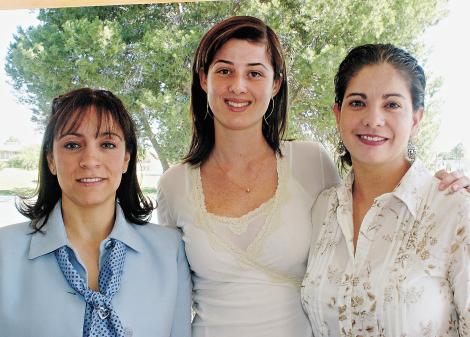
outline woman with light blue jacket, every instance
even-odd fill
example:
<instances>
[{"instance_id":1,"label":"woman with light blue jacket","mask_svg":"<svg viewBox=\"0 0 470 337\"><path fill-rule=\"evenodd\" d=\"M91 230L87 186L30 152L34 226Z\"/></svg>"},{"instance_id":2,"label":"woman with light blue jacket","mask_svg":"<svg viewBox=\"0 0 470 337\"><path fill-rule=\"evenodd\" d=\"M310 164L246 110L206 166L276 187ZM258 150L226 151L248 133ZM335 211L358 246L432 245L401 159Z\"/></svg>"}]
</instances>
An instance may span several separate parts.
<instances>
[{"instance_id":1,"label":"woman with light blue jacket","mask_svg":"<svg viewBox=\"0 0 470 337\"><path fill-rule=\"evenodd\" d=\"M141 194L136 175L136 160L137 146L134 125L121 101L109 91L82 88L54 99L50 118L46 128L41 152L39 182L36 201L23 201L18 205L21 213L30 218L30 222L0 228L0 337L23 336L101 336L172 336L183 337L190 336L190 305L191 287L189 271L180 234L175 230L147 223L153 209L152 203Z\"/></svg>"}]
</instances>

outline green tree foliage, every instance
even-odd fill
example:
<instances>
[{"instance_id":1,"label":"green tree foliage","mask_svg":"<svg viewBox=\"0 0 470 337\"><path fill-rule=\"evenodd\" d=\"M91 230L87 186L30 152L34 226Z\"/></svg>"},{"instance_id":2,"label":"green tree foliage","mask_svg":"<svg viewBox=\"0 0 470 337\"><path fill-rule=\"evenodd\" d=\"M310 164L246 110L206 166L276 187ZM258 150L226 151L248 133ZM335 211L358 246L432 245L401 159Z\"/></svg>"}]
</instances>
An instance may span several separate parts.
<instances>
[{"instance_id":1,"label":"green tree foliage","mask_svg":"<svg viewBox=\"0 0 470 337\"><path fill-rule=\"evenodd\" d=\"M43 124L49 113L52 98L73 88L87 86L104 88L114 91L124 100L138 125L142 143L153 148L162 162L164 169L182 157L186 150L190 134L189 101L192 54L205 31L216 22L230 15L253 15L264 19L280 36L287 55L290 90L290 136L298 138L313 138L327 145L333 143L334 125L331 110L333 99L333 75L340 61L351 47L362 43L391 42L407 49L419 56L424 55L417 39L427 27L437 22L444 14L442 7L444 0L395 0L391 1L361 0L288 0L252 1L236 1L55 9L44 9L39 12L40 25L18 32L10 46L6 68L21 101L34 107L33 120ZM423 139L422 143L427 144L429 139Z\"/></svg>"}]
</instances>

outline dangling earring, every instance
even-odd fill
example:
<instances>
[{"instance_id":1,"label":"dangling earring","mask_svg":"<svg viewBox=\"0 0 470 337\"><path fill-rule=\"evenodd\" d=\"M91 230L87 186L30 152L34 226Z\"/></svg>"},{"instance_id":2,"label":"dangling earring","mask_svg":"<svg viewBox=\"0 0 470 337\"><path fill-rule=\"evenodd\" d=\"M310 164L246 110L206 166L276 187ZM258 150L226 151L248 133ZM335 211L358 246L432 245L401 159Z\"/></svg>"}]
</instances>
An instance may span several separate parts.
<instances>
[{"instance_id":1,"label":"dangling earring","mask_svg":"<svg viewBox=\"0 0 470 337\"><path fill-rule=\"evenodd\" d=\"M416 149L416 147L412 138L410 138L408 142L406 155L406 159L412 164L415 161L417 152Z\"/></svg>"},{"instance_id":2,"label":"dangling earring","mask_svg":"<svg viewBox=\"0 0 470 337\"><path fill-rule=\"evenodd\" d=\"M339 138L339 140L337 144L336 149L337 154L341 157L347 154L347 150L341 138Z\"/></svg>"},{"instance_id":3,"label":"dangling earring","mask_svg":"<svg viewBox=\"0 0 470 337\"><path fill-rule=\"evenodd\" d=\"M272 96L271 101L271 109L269 113L270 114L266 114L266 112L263 117L264 121L267 125L269 125L268 121L267 121L272 114L274 109L274 100Z\"/></svg>"},{"instance_id":4,"label":"dangling earring","mask_svg":"<svg viewBox=\"0 0 470 337\"><path fill-rule=\"evenodd\" d=\"M208 105L208 101L206 98L206 112L204 117L204 121L207 117L208 116L210 116L212 119L212 113L210 112L209 103Z\"/></svg>"}]
</instances>

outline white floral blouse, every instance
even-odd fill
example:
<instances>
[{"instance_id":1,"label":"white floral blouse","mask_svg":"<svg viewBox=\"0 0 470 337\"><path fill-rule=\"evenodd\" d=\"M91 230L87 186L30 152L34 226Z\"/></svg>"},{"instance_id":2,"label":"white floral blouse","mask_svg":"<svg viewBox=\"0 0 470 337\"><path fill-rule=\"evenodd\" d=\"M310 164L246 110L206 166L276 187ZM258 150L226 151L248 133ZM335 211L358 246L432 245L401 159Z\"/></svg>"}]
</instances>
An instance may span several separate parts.
<instances>
[{"instance_id":1,"label":"white floral blouse","mask_svg":"<svg viewBox=\"0 0 470 337\"><path fill-rule=\"evenodd\" d=\"M360 231L355 256L353 244L352 199L351 187L354 178L352 172L344 184L324 191L318 198L312 213L314 230L307 271L302 287L302 303L309 317L315 337L326 336L391 336L396 337L433 336L470 336L470 194L462 191L451 195L437 191L438 181L430 175L420 162L416 161L393 192L378 197L364 218Z\"/></svg>"}]
</instances>

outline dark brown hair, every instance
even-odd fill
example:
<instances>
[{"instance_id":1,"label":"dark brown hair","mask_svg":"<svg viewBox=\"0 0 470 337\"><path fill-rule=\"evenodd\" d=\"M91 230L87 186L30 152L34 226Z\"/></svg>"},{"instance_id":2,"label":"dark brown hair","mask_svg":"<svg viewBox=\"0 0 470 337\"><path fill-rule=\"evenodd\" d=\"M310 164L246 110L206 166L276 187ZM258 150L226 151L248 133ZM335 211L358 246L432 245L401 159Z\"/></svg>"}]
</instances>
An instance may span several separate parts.
<instances>
[{"instance_id":1,"label":"dark brown hair","mask_svg":"<svg viewBox=\"0 0 470 337\"><path fill-rule=\"evenodd\" d=\"M31 220L33 228L38 232L47 222L48 216L60 198L62 193L57 177L50 172L47 157L52 152L54 140L62 134L76 131L80 126L90 107L95 109L99 123L96 131L98 136L103 122L109 127L113 122L122 129L125 141L126 151L130 154L130 158L127 171L123 174L121 182L116 193L117 198L127 220L132 223L141 224L147 223L154 208L153 203L143 195L138 182L136 172L137 142L134 124L128 112L119 98L109 91L86 88L80 88L56 97L52 103L52 111L49 117L43 138L40 155L38 181L38 186L34 195L38 200L32 200L28 198L23 198L17 204L18 211ZM43 222L39 225L40 220L44 218Z\"/></svg>"},{"instance_id":2,"label":"dark brown hair","mask_svg":"<svg viewBox=\"0 0 470 337\"><path fill-rule=\"evenodd\" d=\"M335 103L341 108L345 93L350 81L360 70L366 66L387 63L391 65L397 70L401 72L408 81L412 101L413 111L417 111L420 107L424 107L426 80L425 74L423 69L415 58L406 51L391 44L367 44L355 47L351 50L340 64L334 80L335 88ZM351 166L352 162L350 153L346 150L346 154L340 156L341 168L347 168Z\"/></svg>"},{"instance_id":3,"label":"dark brown hair","mask_svg":"<svg viewBox=\"0 0 470 337\"><path fill-rule=\"evenodd\" d=\"M260 19L249 16L233 16L216 24L203 36L195 53L192 70L191 104L192 126L192 139L189 151L183 161L195 165L200 165L208 158L213 148L215 139L214 132L214 122L212 118L206 118L207 104L207 96L200 84L199 71L207 73L215 55L229 39L241 39L265 44L274 72L274 80L280 80L280 88L274 99L274 108L271 101L266 111L274 110L267 117L262 126L263 135L271 148L280 154L280 140L283 139L287 124L287 108L288 92L285 60L280 42L275 32Z\"/></svg>"}]
</instances>

